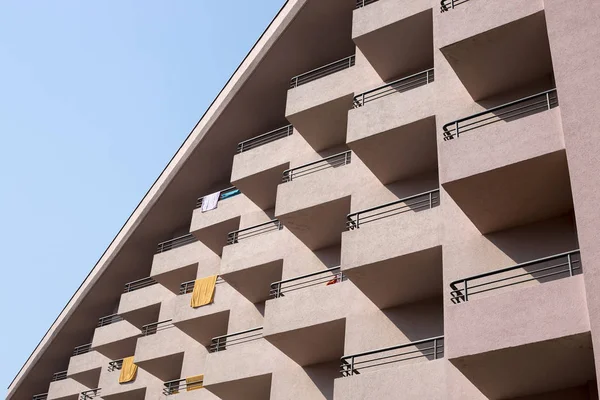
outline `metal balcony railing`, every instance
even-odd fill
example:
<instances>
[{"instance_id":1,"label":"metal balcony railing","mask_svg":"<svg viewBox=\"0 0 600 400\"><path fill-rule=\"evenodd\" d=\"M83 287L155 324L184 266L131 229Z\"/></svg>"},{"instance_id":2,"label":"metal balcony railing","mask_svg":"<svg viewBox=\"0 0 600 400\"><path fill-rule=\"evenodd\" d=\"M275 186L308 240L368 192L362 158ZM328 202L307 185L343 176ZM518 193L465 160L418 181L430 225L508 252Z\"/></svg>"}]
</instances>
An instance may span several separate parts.
<instances>
[{"instance_id":1,"label":"metal balcony railing","mask_svg":"<svg viewBox=\"0 0 600 400\"><path fill-rule=\"evenodd\" d=\"M283 227L282 223L277 219L273 219L273 220L250 227L231 232L228 235L227 240L227 244L229 245L237 243L241 240L250 238L251 237L267 233L272 231L281 230Z\"/></svg>"},{"instance_id":2,"label":"metal balcony railing","mask_svg":"<svg viewBox=\"0 0 600 400\"><path fill-rule=\"evenodd\" d=\"M203 383L203 380L198 380L193 382L187 383L185 378L181 379L171 381L164 382L163 394L167 396L170 395L177 394L181 391L187 391L188 389L193 390L191 389L202 387Z\"/></svg>"},{"instance_id":3,"label":"metal balcony railing","mask_svg":"<svg viewBox=\"0 0 600 400\"><path fill-rule=\"evenodd\" d=\"M127 283L124 287L124 293L128 293L136 290L151 286L157 283L154 279L150 277L146 277L138 280Z\"/></svg>"},{"instance_id":4,"label":"metal balcony railing","mask_svg":"<svg viewBox=\"0 0 600 400\"><path fill-rule=\"evenodd\" d=\"M440 4L440 10L442 13L450 10L453 9L457 6L467 2L470 0L441 0Z\"/></svg>"},{"instance_id":5,"label":"metal balcony railing","mask_svg":"<svg viewBox=\"0 0 600 400\"><path fill-rule=\"evenodd\" d=\"M532 115L539 112L546 111L558 106L558 99L556 89L552 89L532 96L527 97L489 109L461 119L448 123L443 126L443 135L445 141L454 139L465 133L484 126L502 121L510 121Z\"/></svg>"},{"instance_id":6,"label":"metal balcony railing","mask_svg":"<svg viewBox=\"0 0 600 400\"><path fill-rule=\"evenodd\" d=\"M420 211L438 206L440 203L439 189L429 191L411 196L388 203L378 206L359 211L355 213L348 214L346 225L347 229L351 230L359 228L361 224L365 224L396 215L411 211Z\"/></svg>"},{"instance_id":7,"label":"metal balcony railing","mask_svg":"<svg viewBox=\"0 0 600 400\"><path fill-rule=\"evenodd\" d=\"M167 319L169 320L165 320L153 323L147 324L142 326L142 336L147 336L155 334L159 331L170 328L174 326L172 323L172 319Z\"/></svg>"},{"instance_id":8,"label":"metal balcony railing","mask_svg":"<svg viewBox=\"0 0 600 400\"><path fill-rule=\"evenodd\" d=\"M374 3L375 2L379 0L356 0L356 5L355 9L358 9L370 4Z\"/></svg>"},{"instance_id":9,"label":"metal balcony railing","mask_svg":"<svg viewBox=\"0 0 600 400\"><path fill-rule=\"evenodd\" d=\"M121 370L123 363L123 359L118 359L120 360L114 360L109 362L108 371L108 372L112 372L117 370Z\"/></svg>"},{"instance_id":10,"label":"metal balcony railing","mask_svg":"<svg viewBox=\"0 0 600 400\"><path fill-rule=\"evenodd\" d=\"M417 73L380 86L355 96L353 102L353 107L358 108L363 106L367 103L395 93L400 93L422 86L426 85L434 81L434 68Z\"/></svg>"},{"instance_id":11,"label":"metal balcony railing","mask_svg":"<svg viewBox=\"0 0 600 400\"><path fill-rule=\"evenodd\" d=\"M213 338L209 349L210 352L217 352L226 350L228 346L232 346L257 340L263 337L263 332L262 334L263 326L242 331Z\"/></svg>"},{"instance_id":12,"label":"metal balcony railing","mask_svg":"<svg viewBox=\"0 0 600 400\"><path fill-rule=\"evenodd\" d=\"M67 378L67 371L65 370L66 371L62 371L54 373L51 380L53 382L64 380Z\"/></svg>"},{"instance_id":13,"label":"metal balcony railing","mask_svg":"<svg viewBox=\"0 0 600 400\"><path fill-rule=\"evenodd\" d=\"M162 242L158 244L156 254L160 253L180 247L197 241L197 238L192 234L191 233L172 239Z\"/></svg>"},{"instance_id":14,"label":"metal balcony railing","mask_svg":"<svg viewBox=\"0 0 600 400\"><path fill-rule=\"evenodd\" d=\"M179 295L183 295L185 294L192 293L194 289L195 285L195 280L191 280L191 281L184 282L180 284L180 286ZM224 282L224 281L221 277L217 277L216 284L220 284Z\"/></svg>"},{"instance_id":15,"label":"metal balcony railing","mask_svg":"<svg viewBox=\"0 0 600 400\"><path fill-rule=\"evenodd\" d=\"M297 167L286 170L283 172L282 183L289 182L300 177L321 171L321 170L343 166L351 163L351 157L352 151L350 150L340 153Z\"/></svg>"},{"instance_id":16,"label":"metal balcony railing","mask_svg":"<svg viewBox=\"0 0 600 400\"><path fill-rule=\"evenodd\" d=\"M546 280L569 277L581 272L581 267L580 254L579 250L572 251L538 259L497 270L472 276L462 279L454 281L450 284L451 290L451 301L456 304L461 302L470 300L472 296L486 292L503 288L535 280L543 282ZM520 272L517 270L523 270L526 272Z\"/></svg>"},{"instance_id":17,"label":"metal balcony railing","mask_svg":"<svg viewBox=\"0 0 600 400\"><path fill-rule=\"evenodd\" d=\"M101 389L99 388L95 388L97 389L93 389L82 392L80 394L79 400L86 400L95 398L100 396L100 393Z\"/></svg>"},{"instance_id":18,"label":"metal balcony railing","mask_svg":"<svg viewBox=\"0 0 600 400\"><path fill-rule=\"evenodd\" d=\"M290 89L291 89L326 76L349 68L355 65L355 54L350 56L342 59L323 66L318 68L293 77L290 82Z\"/></svg>"},{"instance_id":19,"label":"metal balcony railing","mask_svg":"<svg viewBox=\"0 0 600 400\"><path fill-rule=\"evenodd\" d=\"M231 197L233 197L241 193L240 190L233 186L226 189L220 191L219 201L222 201ZM202 207L203 201L205 196L198 198L196 204L195 208L197 209Z\"/></svg>"},{"instance_id":20,"label":"metal balcony railing","mask_svg":"<svg viewBox=\"0 0 600 400\"><path fill-rule=\"evenodd\" d=\"M425 358L432 360L443 358L444 350L444 336L438 336L405 344L378 349L346 356L341 358L341 366L340 371L343 377L346 377L362 373L359 371L379 366L421 358Z\"/></svg>"},{"instance_id":21,"label":"metal balcony railing","mask_svg":"<svg viewBox=\"0 0 600 400\"><path fill-rule=\"evenodd\" d=\"M241 142L238 144L237 151L238 154L266 144L277 140L283 138L293 135L293 125L288 125L283 127L282 127Z\"/></svg>"},{"instance_id":22,"label":"metal balcony railing","mask_svg":"<svg viewBox=\"0 0 600 400\"><path fill-rule=\"evenodd\" d=\"M270 286L270 295L276 298L284 296L284 293L304 289L308 287L326 284L327 285L337 283L347 279L341 270L340 266L338 266L319 271L272 283Z\"/></svg>"},{"instance_id":23,"label":"metal balcony railing","mask_svg":"<svg viewBox=\"0 0 600 400\"><path fill-rule=\"evenodd\" d=\"M89 343L87 344L81 345L74 348L73 352L73 356L75 356L87 353L91 351L91 343Z\"/></svg>"},{"instance_id":24,"label":"metal balcony railing","mask_svg":"<svg viewBox=\"0 0 600 400\"><path fill-rule=\"evenodd\" d=\"M99 318L98 327L101 327L109 325L123 320L123 319L120 315L116 314L111 314L113 315L110 315Z\"/></svg>"},{"instance_id":25,"label":"metal balcony railing","mask_svg":"<svg viewBox=\"0 0 600 400\"><path fill-rule=\"evenodd\" d=\"M47 400L48 393L44 393L42 394L37 394L32 396L32 400Z\"/></svg>"}]
</instances>

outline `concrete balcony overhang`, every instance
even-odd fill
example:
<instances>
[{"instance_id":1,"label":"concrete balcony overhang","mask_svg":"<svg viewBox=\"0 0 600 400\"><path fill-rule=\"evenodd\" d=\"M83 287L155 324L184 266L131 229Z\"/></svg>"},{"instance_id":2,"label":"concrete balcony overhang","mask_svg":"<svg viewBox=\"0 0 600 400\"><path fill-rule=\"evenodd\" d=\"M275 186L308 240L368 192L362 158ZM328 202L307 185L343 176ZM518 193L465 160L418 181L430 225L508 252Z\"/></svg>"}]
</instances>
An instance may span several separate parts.
<instances>
[{"instance_id":1,"label":"concrete balcony overhang","mask_svg":"<svg viewBox=\"0 0 600 400\"><path fill-rule=\"evenodd\" d=\"M406 212L395 213L396 208L390 208L391 216L367 223L368 219L358 228L347 231L342 234L342 245L341 266L344 273L355 285L381 309L408 303L440 295L442 291L442 260L440 234L441 228L441 211L439 207L430 208L428 201L425 208L413 210L409 208ZM438 197L440 192L433 192ZM399 205L413 204L408 202ZM424 197L429 201L427 193ZM437 204L434 197L433 204Z\"/></svg>"},{"instance_id":2,"label":"concrete balcony overhang","mask_svg":"<svg viewBox=\"0 0 600 400\"><path fill-rule=\"evenodd\" d=\"M400 364L391 364L388 368L346 377L335 379L334 384L334 400L361 400L365 399L394 400L398 399L398 394L402 393L402 399L410 400L433 399L443 399L446 392L445 379L445 369L443 360L437 360L406 365Z\"/></svg>"},{"instance_id":3,"label":"concrete balcony overhang","mask_svg":"<svg viewBox=\"0 0 600 400\"><path fill-rule=\"evenodd\" d=\"M193 309L190 305L192 293L185 294L177 296L173 301L172 307L173 311L172 323L184 333L196 340L199 343L206 347L211 343L212 338L226 334L228 325L231 305L228 299L235 298L235 291L227 283L218 283L215 288L214 299L213 303Z\"/></svg>"},{"instance_id":4,"label":"concrete balcony overhang","mask_svg":"<svg viewBox=\"0 0 600 400\"><path fill-rule=\"evenodd\" d=\"M284 356L271 344L262 338L227 347L228 350L211 353L207 356L204 386L221 399L226 400L246 399L251 400L264 400L269 399L271 389L272 373L281 363Z\"/></svg>"},{"instance_id":5,"label":"concrete balcony overhang","mask_svg":"<svg viewBox=\"0 0 600 400\"><path fill-rule=\"evenodd\" d=\"M263 333L265 338L282 352L301 366L305 366L337 360L343 355L347 306L346 302L350 300L346 281L337 284L316 286L294 292L287 296L266 301Z\"/></svg>"},{"instance_id":6,"label":"concrete balcony overhang","mask_svg":"<svg viewBox=\"0 0 600 400\"><path fill-rule=\"evenodd\" d=\"M222 268L221 276L224 280L252 303L260 303L270 298L269 291L269 287L271 283L276 281L281 280L283 267L283 259L277 260L257 265L250 265L244 268L236 269L235 265L227 264L230 268Z\"/></svg>"},{"instance_id":7,"label":"concrete balcony overhang","mask_svg":"<svg viewBox=\"0 0 600 400\"><path fill-rule=\"evenodd\" d=\"M78 400L81 392L89 389L90 388L71 378L67 378L65 379L51 382L49 388L47 396L47 400Z\"/></svg>"},{"instance_id":8,"label":"concrete balcony overhang","mask_svg":"<svg viewBox=\"0 0 600 400\"><path fill-rule=\"evenodd\" d=\"M133 355L135 350L137 340L141 333L140 329L126 320L122 320L108 325L96 328L94 334L92 342L92 349L98 352L112 360L119 359Z\"/></svg>"},{"instance_id":9,"label":"concrete balcony overhang","mask_svg":"<svg viewBox=\"0 0 600 400\"><path fill-rule=\"evenodd\" d=\"M439 144L440 170L440 182L457 204L482 233L488 233L564 214L573 208L569 175L560 120L559 107L507 122L502 120L479 127Z\"/></svg>"},{"instance_id":10,"label":"concrete balcony overhang","mask_svg":"<svg viewBox=\"0 0 600 400\"><path fill-rule=\"evenodd\" d=\"M144 325L152 321L156 321L160 311L160 307L162 302L175 297L174 293L160 284L155 284L122 294L117 313L132 324L140 328Z\"/></svg>"},{"instance_id":11,"label":"concrete balcony overhang","mask_svg":"<svg viewBox=\"0 0 600 400\"><path fill-rule=\"evenodd\" d=\"M159 253L154 255L151 272L150 276L155 280L175 294L179 293L180 283L196 279L199 261L214 263L218 264L219 260L218 256L205 245L202 242L196 241L186 245L165 252Z\"/></svg>"},{"instance_id":12,"label":"concrete balcony overhang","mask_svg":"<svg viewBox=\"0 0 600 400\"><path fill-rule=\"evenodd\" d=\"M355 73L354 68L350 67L293 88L288 91L285 116L316 152L345 143L348 111L352 108L353 90L349 83L353 82ZM353 65L353 57L351 61L342 61L349 62Z\"/></svg>"},{"instance_id":13,"label":"concrete balcony overhang","mask_svg":"<svg viewBox=\"0 0 600 400\"><path fill-rule=\"evenodd\" d=\"M345 218L350 210L350 197L353 184L353 164L341 164L333 159L341 155L337 155L320 161L325 169L320 169L303 176L299 176L279 185L277 193L277 203L275 211L275 215L284 225L288 229L310 249L314 250L340 244L341 234L345 226ZM318 168L308 164L297 168L292 171L300 171L300 168ZM347 158L351 153L339 153Z\"/></svg>"},{"instance_id":14,"label":"concrete balcony overhang","mask_svg":"<svg viewBox=\"0 0 600 400\"><path fill-rule=\"evenodd\" d=\"M110 361L109 358L96 351L89 351L89 352L71 357L67 371L67 376L72 379L89 388L97 388L102 369L106 367Z\"/></svg>"},{"instance_id":15,"label":"concrete balcony overhang","mask_svg":"<svg viewBox=\"0 0 600 400\"><path fill-rule=\"evenodd\" d=\"M543 1L537 0L522 2L516 8L513 3L500 0L483 1L469 1L450 11L442 14L437 18L438 24L436 35L437 45L473 99L477 101L541 80L551 82L552 76L552 63L547 34Z\"/></svg>"},{"instance_id":16,"label":"concrete balcony overhang","mask_svg":"<svg viewBox=\"0 0 600 400\"><path fill-rule=\"evenodd\" d=\"M532 286L516 288L507 292L471 300L457 304L450 304L445 309L446 357L488 398L505 399L581 385L596 378L583 276L580 275Z\"/></svg>"},{"instance_id":17,"label":"concrete balcony overhang","mask_svg":"<svg viewBox=\"0 0 600 400\"><path fill-rule=\"evenodd\" d=\"M245 150L241 143L238 147L238 153L234 156L232 169L231 182L246 196L262 210L267 210L275 207L275 202L277 186L280 182L283 171L289 168L290 156L299 145L300 135L290 126L274 131L274 139L267 134L267 139L263 139L259 146L250 141Z\"/></svg>"},{"instance_id":18,"label":"concrete balcony overhang","mask_svg":"<svg viewBox=\"0 0 600 400\"><path fill-rule=\"evenodd\" d=\"M417 76L419 83L424 85L405 92L397 92L366 102L362 106L352 109L348 114L347 144L382 183L386 184L437 169L437 147L434 104L434 83L427 83L427 73L424 78Z\"/></svg>"},{"instance_id":19,"label":"concrete balcony overhang","mask_svg":"<svg viewBox=\"0 0 600 400\"><path fill-rule=\"evenodd\" d=\"M396 77L430 67L433 63L433 21L431 1L423 0L404 1L400 2L393 0L380 0L374 3L355 9L353 15L352 39L371 64L382 80L386 81ZM408 38L403 40L398 38Z\"/></svg>"},{"instance_id":20,"label":"concrete balcony overhang","mask_svg":"<svg viewBox=\"0 0 600 400\"><path fill-rule=\"evenodd\" d=\"M163 381L169 381L174 380L180 377L182 368L184 353L185 349L197 344L194 340L169 322L158 326L155 334L145 336L138 338L135 354L135 363L141 368Z\"/></svg>"},{"instance_id":21,"label":"concrete balcony overhang","mask_svg":"<svg viewBox=\"0 0 600 400\"><path fill-rule=\"evenodd\" d=\"M218 255L222 254L223 247L227 244L227 234L232 231L239 229L241 212L253 206L251 202L245 195L241 194L224 200L219 201L217 208L209 211L203 212L201 208L197 208L193 211L190 229L190 232L201 242Z\"/></svg>"},{"instance_id":22,"label":"concrete balcony overhang","mask_svg":"<svg viewBox=\"0 0 600 400\"><path fill-rule=\"evenodd\" d=\"M159 391L159 380L143 369L138 367L135 379L129 383L120 384L119 381L120 370L104 371L101 376L100 383L101 390L100 394L103 400L144 400L145 398L147 389Z\"/></svg>"}]
</instances>

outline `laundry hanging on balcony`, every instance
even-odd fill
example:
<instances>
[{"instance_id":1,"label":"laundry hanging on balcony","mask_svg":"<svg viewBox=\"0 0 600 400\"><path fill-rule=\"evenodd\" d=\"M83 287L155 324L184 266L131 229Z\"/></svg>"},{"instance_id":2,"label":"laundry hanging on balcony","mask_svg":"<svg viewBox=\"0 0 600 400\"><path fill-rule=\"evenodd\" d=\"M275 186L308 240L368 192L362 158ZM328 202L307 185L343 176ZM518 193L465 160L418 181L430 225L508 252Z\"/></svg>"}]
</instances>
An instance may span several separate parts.
<instances>
[{"instance_id":1,"label":"laundry hanging on balcony","mask_svg":"<svg viewBox=\"0 0 600 400\"><path fill-rule=\"evenodd\" d=\"M197 390L198 389L202 389L203 387L203 379L204 375L203 374L195 376L189 377L186 378L186 385L187 391Z\"/></svg>"},{"instance_id":2,"label":"laundry hanging on balcony","mask_svg":"<svg viewBox=\"0 0 600 400\"><path fill-rule=\"evenodd\" d=\"M138 366L134 362L134 357L132 356L123 359L122 365L119 378L119 383L121 384L130 382L135 380L137 373Z\"/></svg>"},{"instance_id":3,"label":"laundry hanging on balcony","mask_svg":"<svg viewBox=\"0 0 600 400\"><path fill-rule=\"evenodd\" d=\"M216 282L218 276L215 275L195 280L195 282L193 291L191 299L191 307L195 308L203 306L209 304L213 302Z\"/></svg>"},{"instance_id":4,"label":"laundry hanging on balcony","mask_svg":"<svg viewBox=\"0 0 600 400\"><path fill-rule=\"evenodd\" d=\"M219 191L206 196L202 199L202 206L201 211L204 212L212 210L217 208L217 207L221 192Z\"/></svg>"}]
</instances>

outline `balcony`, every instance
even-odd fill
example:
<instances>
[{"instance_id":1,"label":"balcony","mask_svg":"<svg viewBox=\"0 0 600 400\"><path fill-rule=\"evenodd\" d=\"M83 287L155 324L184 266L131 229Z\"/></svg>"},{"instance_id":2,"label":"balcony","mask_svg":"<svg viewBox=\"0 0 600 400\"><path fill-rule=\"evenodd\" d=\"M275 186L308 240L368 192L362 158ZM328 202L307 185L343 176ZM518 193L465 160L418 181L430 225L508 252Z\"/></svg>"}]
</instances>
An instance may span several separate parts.
<instances>
[{"instance_id":1,"label":"balcony","mask_svg":"<svg viewBox=\"0 0 600 400\"><path fill-rule=\"evenodd\" d=\"M326 269L317 274L313 273L273 283L271 287L275 298L266 302L264 322L264 337L272 344L302 367L336 360L343 355L347 306L344 300L348 298L350 288L345 283L340 281L341 276L338 269Z\"/></svg>"},{"instance_id":2,"label":"balcony","mask_svg":"<svg viewBox=\"0 0 600 400\"><path fill-rule=\"evenodd\" d=\"M259 303L269 299L269 286L271 282L281 279L282 274L284 250L284 243L289 243L289 233L283 232L284 226L279 220L275 219L257 225L232 232L228 236L229 245L224 248L221 266L221 276L227 283L253 303Z\"/></svg>"},{"instance_id":3,"label":"balcony","mask_svg":"<svg viewBox=\"0 0 600 400\"><path fill-rule=\"evenodd\" d=\"M92 340L92 349L111 359L116 359L128 356L134 353L137 339L141 333L139 328L127 321L117 314L114 314L100 318Z\"/></svg>"},{"instance_id":4,"label":"balcony","mask_svg":"<svg viewBox=\"0 0 600 400\"><path fill-rule=\"evenodd\" d=\"M230 299L236 295L231 287L220 278L216 282L214 301L210 304L194 309L190 305L195 281L185 282L181 284L180 295L173 299L172 304L173 313L172 322L175 327L191 337L197 342L206 347L210 344L212 338L226 333L229 321L229 317L231 306Z\"/></svg>"},{"instance_id":5,"label":"balcony","mask_svg":"<svg viewBox=\"0 0 600 400\"><path fill-rule=\"evenodd\" d=\"M37 394L32 396L32 400L47 400L47 393L42 393L44 394Z\"/></svg>"},{"instance_id":6,"label":"balcony","mask_svg":"<svg viewBox=\"0 0 600 400\"><path fill-rule=\"evenodd\" d=\"M439 48L472 98L477 101L521 87L526 86L533 82L543 82L547 85L552 84L552 63L546 25L543 1L528 1L516 7L511 3L502 0L476 1L455 1L452 9L452 2L446 1L449 11L436 16L436 47Z\"/></svg>"},{"instance_id":7,"label":"balcony","mask_svg":"<svg viewBox=\"0 0 600 400\"><path fill-rule=\"evenodd\" d=\"M170 399L183 400L189 399L200 400L217 400L219 399L207 390L203 390L204 386L203 378L199 378L197 377L193 379L189 378L185 378L168 381L163 383L162 395ZM178 396L173 398L174 395Z\"/></svg>"},{"instance_id":8,"label":"balcony","mask_svg":"<svg viewBox=\"0 0 600 400\"><path fill-rule=\"evenodd\" d=\"M162 383L160 380L150 374L142 368L138 366L136 376L134 380L130 382L122 384L119 383L119 377L123 359L111 362L102 372L100 380L101 393L98 392L104 400L144 400L147 393L153 392L160 393L160 387Z\"/></svg>"},{"instance_id":9,"label":"balcony","mask_svg":"<svg viewBox=\"0 0 600 400\"><path fill-rule=\"evenodd\" d=\"M297 76L291 79L290 88L288 92L286 107L286 117L316 152L345 143L347 119L347 112L352 106L352 99L353 95L351 84L354 80L354 72L355 56L353 55Z\"/></svg>"},{"instance_id":10,"label":"balcony","mask_svg":"<svg viewBox=\"0 0 600 400\"><path fill-rule=\"evenodd\" d=\"M341 362L341 371L343 378L335 379L334 392L334 398L353 400L372 398L383 400L388 400L396 399L398 393L402 393L402 399L442 399L446 393L444 364L439 359L443 358L444 350L444 338L442 336L342 357Z\"/></svg>"},{"instance_id":11,"label":"balcony","mask_svg":"<svg viewBox=\"0 0 600 400\"><path fill-rule=\"evenodd\" d=\"M268 342L263 339L262 327L258 327L213 338L210 348L211 353L207 357L206 365L205 384L207 389L223 400L233 400L237 399L260 400L270 398L272 374L275 369L280 367L285 358L281 353Z\"/></svg>"},{"instance_id":12,"label":"balcony","mask_svg":"<svg viewBox=\"0 0 600 400\"><path fill-rule=\"evenodd\" d=\"M357 7L353 14L352 39L384 82L385 81L418 71L429 66L433 65L433 22L431 2L427 0L418 0L407 2L400 2L392 0L366 1L357 1Z\"/></svg>"},{"instance_id":13,"label":"balcony","mask_svg":"<svg viewBox=\"0 0 600 400\"><path fill-rule=\"evenodd\" d=\"M97 387L101 371L109 360L109 359L98 352L91 350L91 343L83 345L74 348L73 355L70 359L67 371L67 376L87 387Z\"/></svg>"},{"instance_id":14,"label":"balcony","mask_svg":"<svg viewBox=\"0 0 600 400\"><path fill-rule=\"evenodd\" d=\"M436 207L440 205L439 188L378 206L358 211L347 216L347 231L342 234L342 270L359 289L381 309L392 307L425 299L442 294L442 257L440 236L440 210Z\"/></svg>"},{"instance_id":15,"label":"balcony","mask_svg":"<svg viewBox=\"0 0 600 400\"><path fill-rule=\"evenodd\" d=\"M286 170L283 175L283 182L278 188L275 214L293 234L312 250L319 249L335 245L340 243L341 233L344 229L345 215L349 212L351 189L355 183L353 179L354 169L352 163L352 151L346 151L316 161Z\"/></svg>"},{"instance_id":16,"label":"balcony","mask_svg":"<svg viewBox=\"0 0 600 400\"><path fill-rule=\"evenodd\" d=\"M178 294L181 282L189 281L196 278L199 267L199 261L202 260L202 270L208 273L217 273L220 261L219 256L199 241L193 241L184 246L178 247L169 251L158 253L154 255L151 272L151 277L173 293Z\"/></svg>"},{"instance_id":17,"label":"balcony","mask_svg":"<svg viewBox=\"0 0 600 400\"><path fill-rule=\"evenodd\" d=\"M445 329L448 340L447 357L483 394L490 398L512 398L578 386L595 379L595 372L585 290L581 273L581 263L578 251L572 251L461 279L450 283L452 304L445 307Z\"/></svg>"},{"instance_id":18,"label":"balcony","mask_svg":"<svg viewBox=\"0 0 600 400\"><path fill-rule=\"evenodd\" d=\"M427 172L438 170L434 102L434 69L428 69L356 95L354 99L354 108L348 114L347 144L352 149L383 184L405 179Z\"/></svg>"},{"instance_id":19,"label":"balcony","mask_svg":"<svg viewBox=\"0 0 600 400\"><path fill-rule=\"evenodd\" d=\"M443 125L444 142L440 144L440 181L448 193L479 230L484 234L561 215L572 209L571 191L556 91L551 90L511 102Z\"/></svg>"},{"instance_id":20,"label":"balcony","mask_svg":"<svg viewBox=\"0 0 600 400\"><path fill-rule=\"evenodd\" d=\"M209 211L203 211L201 207L197 207L193 212L190 230L195 237L204 244L216 254L221 255L223 247L226 243L227 233L239 228L240 215L261 210L236 188L230 188L220 193L238 193L219 201L217 208Z\"/></svg>"},{"instance_id":21,"label":"balcony","mask_svg":"<svg viewBox=\"0 0 600 400\"><path fill-rule=\"evenodd\" d=\"M169 319L145 325L142 329L142 337L138 338L135 354L135 361L137 365L153 375L163 381L169 381L179 378L181 375L184 356L184 352L198 347L197 342L173 325L172 320Z\"/></svg>"},{"instance_id":22,"label":"balcony","mask_svg":"<svg viewBox=\"0 0 600 400\"><path fill-rule=\"evenodd\" d=\"M237 153L234 157L232 170L231 181L237 187L262 210L274 209L277 186L280 182L283 171L289 167L290 156L303 147L309 147L298 134L294 135L294 129L292 125L288 125L244 141L239 143Z\"/></svg>"},{"instance_id":23,"label":"balcony","mask_svg":"<svg viewBox=\"0 0 600 400\"><path fill-rule=\"evenodd\" d=\"M159 284L152 277L147 277L126 284L119 303L117 314L137 327L140 327L149 321L156 320L158 316L162 302L170 298L176 296L170 290Z\"/></svg>"},{"instance_id":24,"label":"balcony","mask_svg":"<svg viewBox=\"0 0 600 400\"><path fill-rule=\"evenodd\" d=\"M90 389L73 379L67 377L67 371L62 371L53 374L47 395L47 400L77 400L81 391Z\"/></svg>"}]
</instances>

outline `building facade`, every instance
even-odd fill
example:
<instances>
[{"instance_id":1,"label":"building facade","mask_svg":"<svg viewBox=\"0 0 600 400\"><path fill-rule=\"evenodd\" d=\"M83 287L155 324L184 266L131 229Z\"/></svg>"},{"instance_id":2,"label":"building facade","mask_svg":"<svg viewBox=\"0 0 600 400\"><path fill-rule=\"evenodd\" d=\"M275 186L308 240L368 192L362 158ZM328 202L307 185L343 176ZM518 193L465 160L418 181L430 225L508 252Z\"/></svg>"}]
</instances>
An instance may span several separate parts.
<instances>
[{"instance_id":1,"label":"building facade","mask_svg":"<svg viewBox=\"0 0 600 400\"><path fill-rule=\"evenodd\" d=\"M593 0L292 0L286 3L110 245L11 384L7 399L203 400L364 399L597 399L600 337L600 131L597 124L600 82L600 2Z\"/></svg>"}]
</instances>

